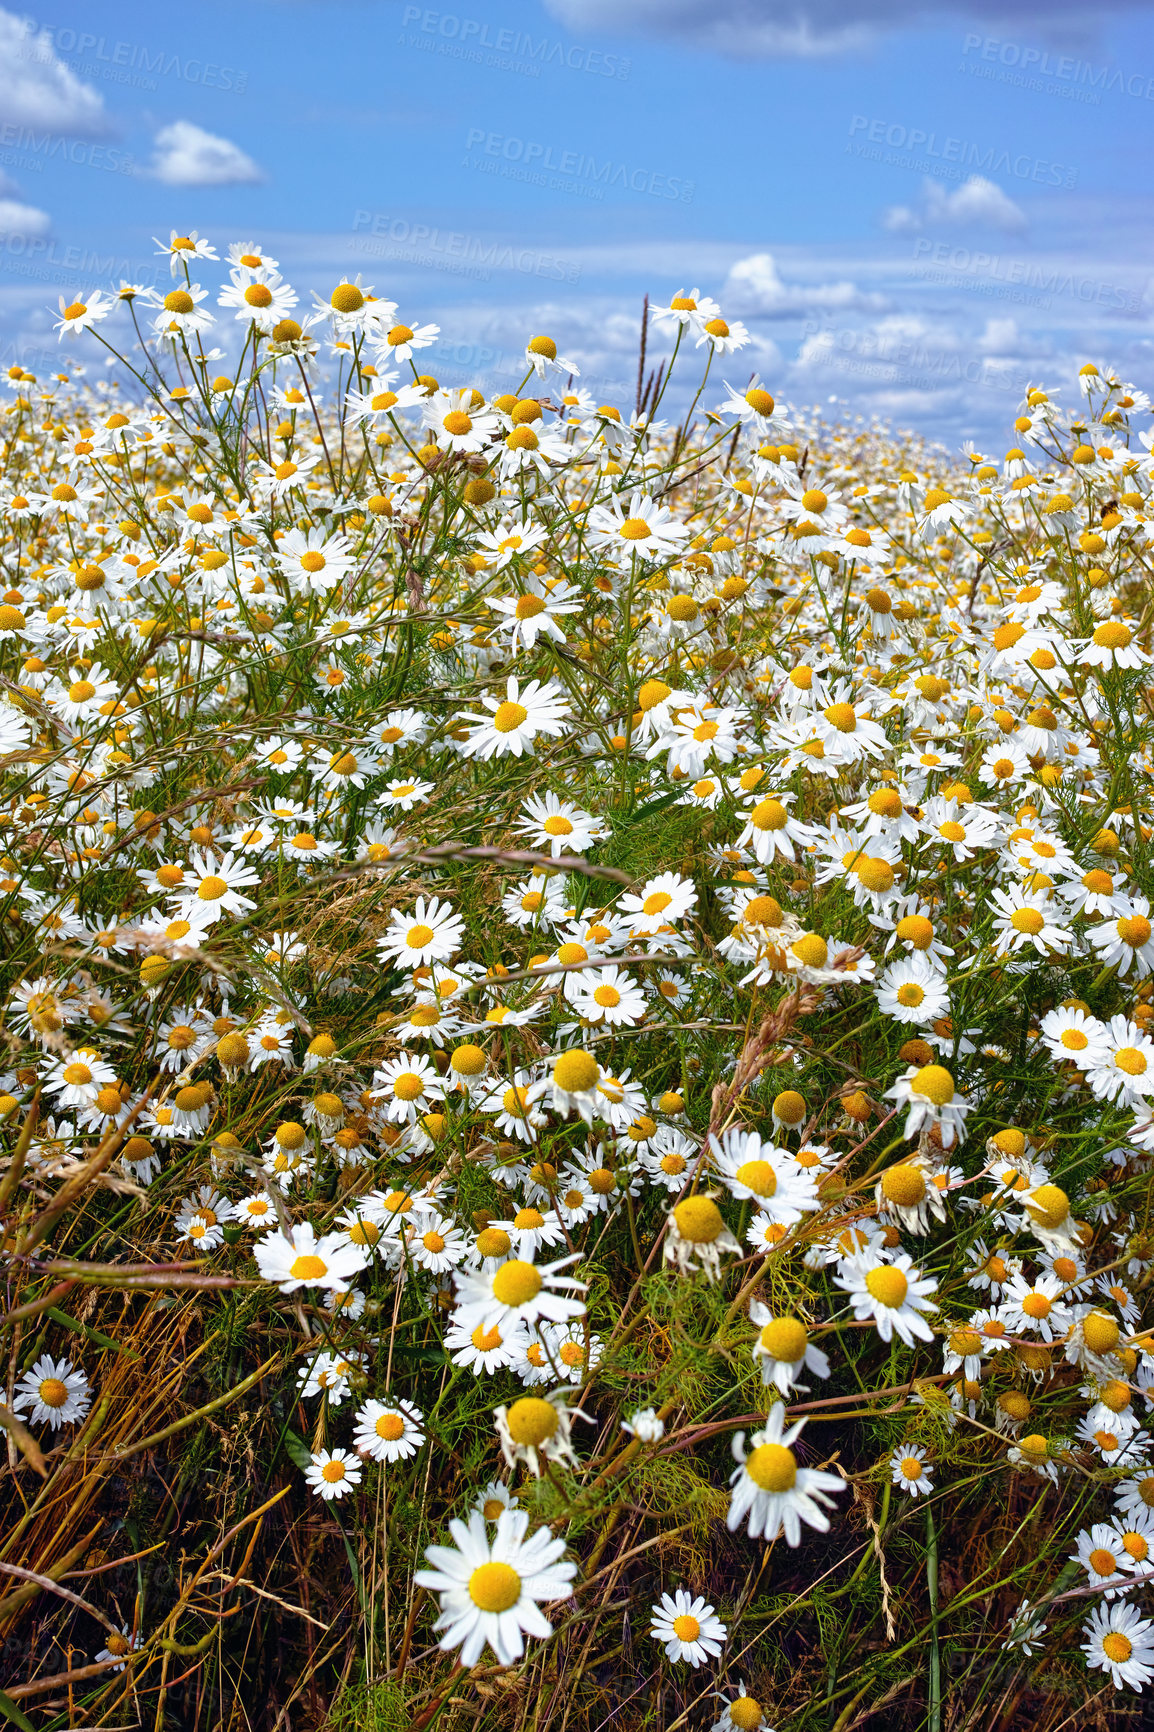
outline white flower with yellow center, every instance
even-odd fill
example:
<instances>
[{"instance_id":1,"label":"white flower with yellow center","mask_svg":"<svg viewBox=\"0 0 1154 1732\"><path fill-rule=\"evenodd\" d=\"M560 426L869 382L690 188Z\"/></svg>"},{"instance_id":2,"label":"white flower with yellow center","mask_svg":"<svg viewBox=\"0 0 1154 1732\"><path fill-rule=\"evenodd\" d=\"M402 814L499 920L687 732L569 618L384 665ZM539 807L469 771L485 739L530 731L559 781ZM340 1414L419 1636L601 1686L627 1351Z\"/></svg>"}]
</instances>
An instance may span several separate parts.
<instances>
[{"instance_id":1,"label":"white flower with yellow center","mask_svg":"<svg viewBox=\"0 0 1154 1732\"><path fill-rule=\"evenodd\" d=\"M804 1418L785 1430L785 1405L777 1402L769 1414L765 1427L751 1437L751 1449L745 1451L745 1433L738 1433L733 1440L733 1453L738 1465L730 1479L733 1488L727 1522L730 1532L737 1531L748 1518L750 1538L772 1541L783 1531L788 1545L795 1547L800 1543L802 1522L824 1533L831 1525L823 1509L834 1507L828 1493L845 1491L845 1482L836 1475L799 1466L792 1446L804 1428Z\"/></svg>"},{"instance_id":2,"label":"white flower with yellow center","mask_svg":"<svg viewBox=\"0 0 1154 1732\"><path fill-rule=\"evenodd\" d=\"M388 1061L374 1073L372 1097L383 1102L386 1116L390 1122L411 1124L431 1110L434 1104L444 1098L444 1086L434 1065L425 1055L403 1052L396 1058Z\"/></svg>"},{"instance_id":3,"label":"white flower with yellow center","mask_svg":"<svg viewBox=\"0 0 1154 1732\"><path fill-rule=\"evenodd\" d=\"M14 1410L19 1412L27 1410L32 1423L47 1423L53 1430L85 1418L91 1403L90 1387L85 1374L64 1357L58 1360L43 1354L17 1383L12 1403Z\"/></svg>"},{"instance_id":4,"label":"white flower with yellow center","mask_svg":"<svg viewBox=\"0 0 1154 1732\"><path fill-rule=\"evenodd\" d=\"M66 303L63 296L58 297L60 317L55 327L61 340L66 335L73 336L89 329L108 315L116 305L116 301L99 291L78 296L70 302Z\"/></svg>"},{"instance_id":5,"label":"white flower with yellow center","mask_svg":"<svg viewBox=\"0 0 1154 1732\"><path fill-rule=\"evenodd\" d=\"M732 1699L727 1699L718 1692L726 1705L720 1717L714 1722L710 1732L769 1732L768 1724L760 1701L747 1692L743 1680L738 1681L738 1695Z\"/></svg>"},{"instance_id":6,"label":"white flower with yellow center","mask_svg":"<svg viewBox=\"0 0 1154 1732\"><path fill-rule=\"evenodd\" d=\"M534 755L536 738L542 734L553 737L563 734L571 706L562 687L553 681L542 683L536 679L523 686L515 676L508 676L505 695L483 694L480 700L488 714L484 716L469 712L456 719L456 725L469 731L457 743L462 754L485 761L495 757Z\"/></svg>"},{"instance_id":7,"label":"white flower with yellow center","mask_svg":"<svg viewBox=\"0 0 1154 1732\"><path fill-rule=\"evenodd\" d=\"M609 1117L611 1107L599 1089L604 1076L596 1058L590 1053L578 1048L572 1048L554 1055L551 1074L534 1085L531 1095L534 1101L547 1100L553 1111L568 1117L575 1109L585 1123L591 1125L594 1117Z\"/></svg>"},{"instance_id":8,"label":"white flower with yellow center","mask_svg":"<svg viewBox=\"0 0 1154 1732\"><path fill-rule=\"evenodd\" d=\"M935 1064L920 1066L911 1065L885 1094L897 1103L897 1110L907 1109L903 1135L909 1140L925 1127L938 1126L943 1147L950 1147L964 1130L965 1117L971 1109L971 1102L957 1092L952 1074L942 1066Z\"/></svg>"},{"instance_id":9,"label":"white flower with yellow center","mask_svg":"<svg viewBox=\"0 0 1154 1732\"><path fill-rule=\"evenodd\" d=\"M169 907L176 916L206 929L227 913L236 915L253 910L257 904L241 892L259 883L261 873L243 859L230 851L218 857L201 848L193 848L182 882L169 898Z\"/></svg>"},{"instance_id":10,"label":"white flower with yellow center","mask_svg":"<svg viewBox=\"0 0 1154 1732\"><path fill-rule=\"evenodd\" d=\"M538 1265L526 1259L513 1257L477 1271L461 1269L456 1272L457 1306L453 1320L458 1326L470 1329L479 1324L487 1328L495 1325L503 1330L512 1329L517 1323L532 1324L542 1318L561 1324L585 1314L584 1301L574 1295L585 1292L584 1284L560 1272L577 1261L576 1253L550 1263Z\"/></svg>"},{"instance_id":11,"label":"white flower with yellow center","mask_svg":"<svg viewBox=\"0 0 1154 1732\"><path fill-rule=\"evenodd\" d=\"M415 1405L405 1400L386 1402L371 1398L358 1409L353 1443L356 1450L378 1462L389 1462L410 1458L425 1441L423 1414Z\"/></svg>"},{"instance_id":12,"label":"white flower with yellow center","mask_svg":"<svg viewBox=\"0 0 1154 1732\"><path fill-rule=\"evenodd\" d=\"M799 1383L800 1372L807 1370L822 1379L829 1377L829 1361L827 1355L811 1343L806 1324L796 1315L775 1315L767 1305L755 1299L750 1304L749 1319L758 1332L751 1351L754 1361L759 1364L764 1386L773 1383L784 1397L796 1388L806 1392L808 1387Z\"/></svg>"},{"instance_id":13,"label":"white flower with yellow center","mask_svg":"<svg viewBox=\"0 0 1154 1732\"><path fill-rule=\"evenodd\" d=\"M686 1275L700 1268L710 1281L720 1278L722 1253L740 1253L740 1246L729 1230L716 1202L709 1195L695 1194L680 1201L668 1212L664 1251L665 1260L673 1262L681 1274Z\"/></svg>"},{"instance_id":14,"label":"white flower with yellow center","mask_svg":"<svg viewBox=\"0 0 1154 1732\"><path fill-rule=\"evenodd\" d=\"M475 543L483 558L485 571L498 572L513 560L535 552L548 538L548 531L546 527L527 518L514 521L505 516L494 528L479 532Z\"/></svg>"},{"instance_id":15,"label":"white flower with yellow center","mask_svg":"<svg viewBox=\"0 0 1154 1732\"><path fill-rule=\"evenodd\" d=\"M627 562L633 558L650 564L677 556L690 533L689 528L652 497L635 492L630 498L626 509L618 499L612 506L596 505L589 513L588 524L590 544L610 557Z\"/></svg>"},{"instance_id":16,"label":"white flower with yellow center","mask_svg":"<svg viewBox=\"0 0 1154 1732\"><path fill-rule=\"evenodd\" d=\"M411 915L393 909L389 927L378 941L377 953L397 966L412 969L438 961L446 961L459 949L464 927L463 918L454 912L450 904L435 897L419 896Z\"/></svg>"},{"instance_id":17,"label":"white flower with yellow center","mask_svg":"<svg viewBox=\"0 0 1154 1732\"><path fill-rule=\"evenodd\" d=\"M1079 1004L1063 1006L1047 1013L1040 1025L1042 1039L1052 1058L1060 1062L1068 1061L1079 1068L1104 1056L1108 1034L1107 1026Z\"/></svg>"},{"instance_id":18,"label":"white flower with yellow center","mask_svg":"<svg viewBox=\"0 0 1154 1732\"><path fill-rule=\"evenodd\" d=\"M1118 1529L1109 1523L1098 1522L1078 1533L1075 1552L1069 1560L1078 1564L1087 1574L1088 1586L1100 1590L1106 1600L1113 1600L1133 1586L1132 1575L1134 1560L1126 1549Z\"/></svg>"},{"instance_id":19,"label":"white flower with yellow center","mask_svg":"<svg viewBox=\"0 0 1154 1732\"><path fill-rule=\"evenodd\" d=\"M929 1296L938 1289L933 1278L922 1276L905 1252L886 1262L874 1251L846 1259L835 1279L838 1285L848 1293L856 1318L860 1321L872 1319L882 1340L890 1341L895 1333L910 1347L916 1337L931 1341L934 1333L924 1314L939 1309Z\"/></svg>"},{"instance_id":20,"label":"white flower with yellow center","mask_svg":"<svg viewBox=\"0 0 1154 1732\"><path fill-rule=\"evenodd\" d=\"M644 1019L647 1007L646 997L630 974L614 965L602 969L582 971L572 995L573 1006L584 1021L609 1027L636 1025Z\"/></svg>"},{"instance_id":21,"label":"white flower with yellow center","mask_svg":"<svg viewBox=\"0 0 1154 1732\"><path fill-rule=\"evenodd\" d=\"M674 925L688 914L698 900L697 891L692 881L673 871L668 871L646 881L640 892L627 894L621 898L617 911L628 923L633 936L651 935Z\"/></svg>"},{"instance_id":22,"label":"white flower with yellow center","mask_svg":"<svg viewBox=\"0 0 1154 1732\"><path fill-rule=\"evenodd\" d=\"M1112 1017L1103 1034L1101 1050L1090 1054L1080 1062L1092 1092L1099 1099L1116 1100L1123 1104L1136 1104L1141 1098L1154 1094L1154 1044L1138 1025L1121 1013Z\"/></svg>"},{"instance_id":23,"label":"white flower with yellow center","mask_svg":"<svg viewBox=\"0 0 1154 1732\"><path fill-rule=\"evenodd\" d=\"M117 1079L115 1070L102 1058L97 1050L89 1047L77 1047L70 1056L51 1061L46 1070L43 1086L48 1094L55 1095L59 1107L87 1107L94 1103L102 1089L115 1086Z\"/></svg>"},{"instance_id":24,"label":"white flower with yellow center","mask_svg":"<svg viewBox=\"0 0 1154 1732\"><path fill-rule=\"evenodd\" d=\"M467 1525L459 1520L449 1522L455 1547L430 1546L425 1554L429 1567L415 1572L415 1584L439 1594L441 1612L436 1624L442 1650L460 1649L459 1662L469 1668L477 1663L487 1643L502 1666L514 1665L524 1652L523 1633L547 1639L553 1628L538 1606L567 1598L578 1566L564 1559L565 1542L542 1527L526 1539L530 1515L522 1510L505 1509L498 1515L492 1540L487 1536L485 1515L474 1509Z\"/></svg>"},{"instance_id":25,"label":"white flower with yellow center","mask_svg":"<svg viewBox=\"0 0 1154 1732\"><path fill-rule=\"evenodd\" d=\"M1119 976L1124 977L1133 970L1135 978L1144 978L1154 971L1154 929L1149 902L1145 896L1118 897L1113 918L1090 930L1088 937L1099 957L1100 965L1116 967Z\"/></svg>"},{"instance_id":26,"label":"white flower with yellow center","mask_svg":"<svg viewBox=\"0 0 1154 1732\"><path fill-rule=\"evenodd\" d=\"M276 270L266 264L255 268L246 267L234 268L230 273L230 281L218 295L218 306L233 309L235 319L257 326L260 330L270 330L277 324L291 315L298 302L297 292L282 279Z\"/></svg>"},{"instance_id":27,"label":"white flower with yellow center","mask_svg":"<svg viewBox=\"0 0 1154 1732\"><path fill-rule=\"evenodd\" d=\"M293 590L305 594L315 593L324 594L336 587L356 566L356 556L347 537L340 533L328 535L322 527L306 530L292 529L278 542L275 558Z\"/></svg>"},{"instance_id":28,"label":"white flower with yellow center","mask_svg":"<svg viewBox=\"0 0 1154 1732\"><path fill-rule=\"evenodd\" d=\"M261 1279L278 1285L282 1293L292 1293L302 1288L347 1288L366 1263L369 1256L364 1248L352 1244L344 1233L329 1233L318 1239L314 1226L306 1222L263 1237L253 1249Z\"/></svg>"},{"instance_id":29,"label":"white flower with yellow center","mask_svg":"<svg viewBox=\"0 0 1154 1732\"><path fill-rule=\"evenodd\" d=\"M893 962L877 980L874 988L882 1014L894 1020L915 1025L925 1025L949 1013L949 997L945 974L922 953L916 952Z\"/></svg>"},{"instance_id":30,"label":"white flower with yellow center","mask_svg":"<svg viewBox=\"0 0 1154 1732\"><path fill-rule=\"evenodd\" d=\"M719 1140L714 1134L709 1139L714 1168L732 1195L740 1201L752 1200L760 1211L784 1225L792 1225L818 1207L817 1182L814 1172L802 1169L787 1151L763 1140L757 1132L731 1126Z\"/></svg>"},{"instance_id":31,"label":"white flower with yellow center","mask_svg":"<svg viewBox=\"0 0 1154 1732\"><path fill-rule=\"evenodd\" d=\"M532 577L526 579L523 593L487 598L489 606L501 614L501 628L509 633L511 646L532 649L542 633L563 645L567 634L559 622L564 616L579 613L584 604L579 592L563 580L552 582Z\"/></svg>"},{"instance_id":32,"label":"white flower with yellow center","mask_svg":"<svg viewBox=\"0 0 1154 1732\"><path fill-rule=\"evenodd\" d=\"M360 1484L363 1468L357 1454L341 1449L331 1451L323 1448L311 1456L309 1467L305 1471L306 1484L326 1502L341 1499Z\"/></svg>"},{"instance_id":33,"label":"white flower with yellow center","mask_svg":"<svg viewBox=\"0 0 1154 1732\"><path fill-rule=\"evenodd\" d=\"M1082 1647L1089 1667L1107 1672L1117 1690L1125 1686L1139 1692L1154 1678L1154 1620L1142 1618L1136 1606L1120 1601L1096 1607L1082 1627L1085 1638Z\"/></svg>"},{"instance_id":34,"label":"white flower with yellow center","mask_svg":"<svg viewBox=\"0 0 1154 1732\"><path fill-rule=\"evenodd\" d=\"M582 854L605 834L604 827L598 819L571 802L550 791L542 795L532 795L522 806L523 815L514 828L528 839L533 847L549 851L555 859L565 853Z\"/></svg>"},{"instance_id":35,"label":"white flower with yellow center","mask_svg":"<svg viewBox=\"0 0 1154 1732\"><path fill-rule=\"evenodd\" d=\"M891 1477L892 1483L914 1498L929 1494L933 1490L931 1466L927 1462L927 1451L923 1446L906 1444L895 1449L890 1458Z\"/></svg>"},{"instance_id":36,"label":"white flower with yellow center","mask_svg":"<svg viewBox=\"0 0 1154 1732\"><path fill-rule=\"evenodd\" d=\"M664 1645L667 1659L675 1663L687 1660L694 1668L720 1654L727 1635L727 1628L715 1614L715 1608L701 1596L692 1597L686 1589L678 1588L672 1596L665 1592L653 1608L649 1635Z\"/></svg>"}]
</instances>

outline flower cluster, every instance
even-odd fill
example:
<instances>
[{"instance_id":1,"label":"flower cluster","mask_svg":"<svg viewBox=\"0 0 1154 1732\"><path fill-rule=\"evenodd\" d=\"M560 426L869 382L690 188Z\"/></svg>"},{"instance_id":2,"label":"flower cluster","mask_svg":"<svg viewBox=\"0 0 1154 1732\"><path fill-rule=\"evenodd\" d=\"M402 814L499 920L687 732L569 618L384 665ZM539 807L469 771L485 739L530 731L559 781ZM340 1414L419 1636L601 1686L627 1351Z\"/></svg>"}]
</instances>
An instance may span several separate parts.
<instances>
[{"instance_id":1,"label":"flower cluster","mask_svg":"<svg viewBox=\"0 0 1154 1732\"><path fill-rule=\"evenodd\" d=\"M340 1513L400 1480L417 1497L450 1434L462 1444L414 1582L440 1605L431 1629L467 1668L593 1614L620 1512L691 1470L740 1571L631 1579L673 1666L727 1683L719 1728L766 1725L737 1674L760 1604L736 1586L779 1539L787 1554L843 1534L858 1569L861 1505L906 1532L915 1508L947 1526L951 1484L981 1479L985 1502L1045 1498L1088 1606L1009 1528L996 1577L1012 1582L1001 1665L1042 1646L1138 1691L1151 1677L1154 1342L1144 1310L1154 1259L1154 872L1151 863L1150 564L1154 442L1138 389L1089 365L1064 393L1033 387L1019 406L1012 449L960 463L879 426L826 428L755 381L726 394L711 380L747 334L696 290L654 315L675 346L705 355L702 420L676 419L672 368L644 381L634 410L596 402L546 335L527 341L523 376L506 391L430 374L438 333L357 278L306 310L274 261L252 242L230 247L223 287L202 285L217 252L197 236L171 235L174 285L61 306L60 335L142 332L130 384L10 371L3 415L4 587L0 610L5 1199L17 1206L27 1280L52 1279L29 1223L83 1170L109 1239L164 1221L157 1259L252 1285L282 1344L306 1487ZM106 1338L20 1337L9 1399L51 1462L91 1425Z\"/></svg>"}]
</instances>

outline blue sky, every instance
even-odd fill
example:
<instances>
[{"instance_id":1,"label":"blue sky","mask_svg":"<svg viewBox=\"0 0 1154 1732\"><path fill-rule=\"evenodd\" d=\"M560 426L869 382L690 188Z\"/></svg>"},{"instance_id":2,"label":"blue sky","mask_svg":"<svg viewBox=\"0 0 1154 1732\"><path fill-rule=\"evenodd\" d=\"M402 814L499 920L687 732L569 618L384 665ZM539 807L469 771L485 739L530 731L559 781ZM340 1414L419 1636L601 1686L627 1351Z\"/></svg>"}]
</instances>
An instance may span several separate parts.
<instances>
[{"instance_id":1,"label":"blue sky","mask_svg":"<svg viewBox=\"0 0 1154 1732\"><path fill-rule=\"evenodd\" d=\"M151 237L176 229L263 243L298 290L322 289L357 270L411 322L436 321L445 335L429 363L449 384L507 378L528 334L547 329L602 399L630 406L641 301L698 285L749 326L754 341L722 371L737 381L757 370L781 399L894 419L947 441L1001 448L1026 381L1058 385L1087 357L1113 364L1140 385L1154 385L1154 276L1146 173L1154 124L1154 4L1075 6L1064 0L976 0L951 12L905 0L468 0L456 7L423 8L396 0L252 0L165 10L133 0L62 0L39 14L0 9L0 345L6 360L54 349L50 308L112 278L148 279L158 269Z\"/></svg>"}]
</instances>

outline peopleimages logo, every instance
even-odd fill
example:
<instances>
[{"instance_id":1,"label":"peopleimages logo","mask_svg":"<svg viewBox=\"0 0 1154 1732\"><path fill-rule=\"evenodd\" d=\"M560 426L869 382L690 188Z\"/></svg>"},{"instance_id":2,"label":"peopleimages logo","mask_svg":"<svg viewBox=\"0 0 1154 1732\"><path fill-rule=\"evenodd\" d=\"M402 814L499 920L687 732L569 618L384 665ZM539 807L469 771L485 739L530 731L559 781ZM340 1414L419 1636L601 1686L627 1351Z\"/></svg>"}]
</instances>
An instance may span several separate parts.
<instances>
[{"instance_id":1,"label":"peopleimages logo","mask_svg":"<svg viewBox=\"0 0 1154 1732\"><path fill-rule=\"evenodd\" d=\"M367 210L356 210L352 225L354 233L367 233L373 240L359 243L356 249L364 256L396 259L490 280L492 270L509 270L551 281L578 283L582 268L573 261L530 248L517 247L461 231L452 231Z\"/></svg>"},{"instance_id":2,"label":"peopleimages logo","mask_svg":"<svg viewBox=\"0 0 1154 1732\"><path fill-rule=\"evenodd\" d=\"M488 21L437 11L415 5L406 5L402 20L404 29L415 24L419 32L431 41L421 42L419 37L400 38L403 45L420 46L537 77L542 66L553 66L619 80L629 78L631 59L574 44L567 45L544 36L536 40L530 32L508 27L491 28Z\"/></svg>"},{"instance_id":3,"label":"peopleimages logo","mask_svg":"<svg viewBox=\"0 0 1154 1732\"><path fill-rule=\"evenodd\" d=\"M847 151L896 166L912 167L947 178L957 178L969 173L1009 176L1040 184L1073 188L1079 175L1076 167L995 146L988 146L934 131L855 114L851 118ZM892 154L883 157L883 149Z\"/></svg>"},{"instance_id":4,"label":"peopleimages logo","mask_svg":"<svg viewBox=\"0 0 1154 1732\"><path fill-rule=\"evenodd\" d=\"M465 166L505 174L540 185L582 191L583 195L600 200L606 188L613 187L652 197L689 203L694 200L695 182L661 172L596 157L591 154L473 127L467 134Z\"/></svg>"},{"instance_id":5,"label":"peopleimages logo","mask_svg":"<svg viewBox=\"0 0 1154 1732\"><path fill-rule=\"evenodd\" d=\"M1010 70L1019 75L1012 81L1034 89L1043 88L1040 81L1047 78L1087 91L1089 100L1098 101L1102 92L1113 92L1144 100L1154 100L1154 76L1127 71L1115 66L1093 64L1071 56L1050 54L1047 50L970 32L964 39L963 57L976 56L967 69L976 70L981 63Z\"/></svg>"}]
</instances>

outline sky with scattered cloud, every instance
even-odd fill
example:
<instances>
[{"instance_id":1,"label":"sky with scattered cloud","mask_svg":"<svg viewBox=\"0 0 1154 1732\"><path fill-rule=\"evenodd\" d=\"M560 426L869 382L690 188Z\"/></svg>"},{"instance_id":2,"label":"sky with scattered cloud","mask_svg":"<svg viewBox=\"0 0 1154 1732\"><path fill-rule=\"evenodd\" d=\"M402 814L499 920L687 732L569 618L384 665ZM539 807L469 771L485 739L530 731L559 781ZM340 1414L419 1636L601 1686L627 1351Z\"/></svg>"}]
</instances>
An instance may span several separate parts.
<instances>
[{"instance_id":1,"label":"sky with scattered cloud","mask_svg":"<svg viewBox=\"0 0 1154 1732\"><path fill-rule=\"evenodd\" d=\"M880 415L956 445L1001 448L1027 383L1062 384L1086 358L1154 387L1154 254L1145 171L1154 127L1154 0L958 0L954 6L895 0L461 0L454 11L393 0L206 0L172 11L138 0L63 0L42 18L0 7L0 362L47 368L56 300L119 282L168 280L152 238L196 228L217 242L259 241L305 295L358 272L413 323L435 320L444 336L428 363L447 384L509 379L528 333L548 330L600 399L632 407L641 303L696 287L749 327L751 344L718 369L733 384L758 373L778 397L838 414Z\"/></svg>"}]
</instances>

